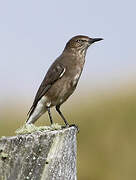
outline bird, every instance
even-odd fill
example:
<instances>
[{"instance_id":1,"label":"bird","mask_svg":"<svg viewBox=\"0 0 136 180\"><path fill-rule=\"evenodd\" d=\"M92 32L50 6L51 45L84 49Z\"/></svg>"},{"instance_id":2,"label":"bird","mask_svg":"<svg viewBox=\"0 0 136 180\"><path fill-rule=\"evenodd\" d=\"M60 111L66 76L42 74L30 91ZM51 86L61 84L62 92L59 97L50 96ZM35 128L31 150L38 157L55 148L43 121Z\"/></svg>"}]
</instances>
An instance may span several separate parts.
<instances>
[{"instance_id":1,"label":"bird","mask_svg":"<svg viewBox=\"0 0 136 180\"><path fill-rule=\"evenodd\" d=\"M52 115L50 109L53 107L55 107L58 113L64 122L66 127L70 126L70 125L62 113L61 109L60 111L60 106L72 95L77 86L80 77L84 66L86 53L89 46L96 42L103 40L103 38L91 38L87 36L83 35L78 35L73 37L67 42L65 47L62 53L53 63L47 72L37 92L32 105L28 113L28 118L26 122L26 124L33 124L46 112L48 112L49 117L51 125L53 124L53 120Z\"/></svg>"}]
</instances>

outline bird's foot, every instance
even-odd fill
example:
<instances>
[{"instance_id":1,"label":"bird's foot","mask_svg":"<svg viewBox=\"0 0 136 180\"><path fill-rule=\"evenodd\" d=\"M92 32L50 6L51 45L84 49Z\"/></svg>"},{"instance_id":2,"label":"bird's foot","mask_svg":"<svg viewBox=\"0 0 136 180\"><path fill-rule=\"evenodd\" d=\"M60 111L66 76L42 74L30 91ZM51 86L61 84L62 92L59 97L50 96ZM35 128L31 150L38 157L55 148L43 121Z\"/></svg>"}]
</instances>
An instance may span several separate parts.
<instances>
[{"instance_id":1,"label":"bird's foot","mask_svg":"<svg viewBox=\"0 0 136 180\"><path fill-rule=\"evenodd\" d=\"M79 129L77 125L75 124L69 124L71 125L68 124L64 126L61 127L64 128L75 127L78 133L79 133Z\"/></svg>"},{"instance_id":2,"label":"bird's foot","mask_svg":"<svg viewBox=\"0 0 136 180\"><path fill-rule=\"evenodd\" d=\"M68 126L71 127L75 127L76 128L78 133L79 133L79 128L76 124L72 124Z\"/></svg>"}]
</instances>

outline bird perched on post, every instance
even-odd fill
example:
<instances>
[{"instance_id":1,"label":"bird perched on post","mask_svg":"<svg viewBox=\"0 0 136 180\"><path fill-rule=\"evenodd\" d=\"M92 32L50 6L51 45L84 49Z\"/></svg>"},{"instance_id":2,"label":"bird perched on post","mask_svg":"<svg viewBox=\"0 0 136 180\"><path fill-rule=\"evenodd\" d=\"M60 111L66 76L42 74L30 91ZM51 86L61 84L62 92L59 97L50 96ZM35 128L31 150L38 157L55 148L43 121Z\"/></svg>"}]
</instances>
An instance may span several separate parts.
<instances>
[{"instance_id":1,"label":"bird perched on post","mask_svg":"<svg viewBox=\"0 0 136 180\"><path fill-rule=\"evenodd\" d=\"M87 36L79 35L78 35L69 40L64 49L62 53L54 62L49 69L38 90L33 103L28 113L29 116L27 122L26 120L26 124L30 124L35 122L39 117L47 111L48 111L49 116L51 124L53 124L52 114L51 116L50 108L54 106L56 107L56 110L64 121L65 125L69 126L68 122L67 121L60 110L60 106L65 102L74 91L76 87L83 69L85 61L86 52L89 46L94 43L103 39L101 38L91 38Z\"/></svg>"}]
</instances>

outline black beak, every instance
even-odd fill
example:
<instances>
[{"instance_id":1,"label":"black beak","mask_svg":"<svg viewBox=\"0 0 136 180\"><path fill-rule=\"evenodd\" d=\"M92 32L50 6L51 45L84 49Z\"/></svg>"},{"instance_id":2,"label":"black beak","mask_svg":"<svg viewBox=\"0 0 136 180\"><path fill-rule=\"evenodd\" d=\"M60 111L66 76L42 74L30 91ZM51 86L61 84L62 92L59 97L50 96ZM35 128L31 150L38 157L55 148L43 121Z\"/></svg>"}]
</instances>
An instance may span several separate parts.
<instances>
[{"instance_id":1,"label":"black beak","mask_svg":"<svg viewBox=\"0 0 136 180\"><path fill-rule=\"evenodd\" d=\"M95 42L103 40L103 38L90 38L89 43L91 44Z\"/></svg>"}]
</instances>

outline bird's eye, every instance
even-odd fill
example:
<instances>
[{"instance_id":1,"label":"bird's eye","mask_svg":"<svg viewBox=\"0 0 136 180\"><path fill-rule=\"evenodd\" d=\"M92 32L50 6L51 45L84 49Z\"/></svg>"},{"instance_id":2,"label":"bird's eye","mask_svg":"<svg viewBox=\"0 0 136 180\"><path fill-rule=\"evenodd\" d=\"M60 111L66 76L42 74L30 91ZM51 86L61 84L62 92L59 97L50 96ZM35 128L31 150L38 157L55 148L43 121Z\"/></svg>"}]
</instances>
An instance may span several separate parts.
<instances>
[{"instance_id":1,"label":"bird's eye","mask_svg":"<svg viewBox=\"0 0 136 180\"><path fill-rule=\"evenodd\" d=\"M78 39L77 38L76 42L80 43L80 40Z\"/></svg>"},{"instance_id":2,"label":"bird's eye","mask_svg":"<svg viewBox=\"0 0 136 180\"><path fill-rule=\"evenodd\" d=\"M85 40L77 39L76 42L81 43L85 42L83 41Z\"/></svg>"}]
</instances>

